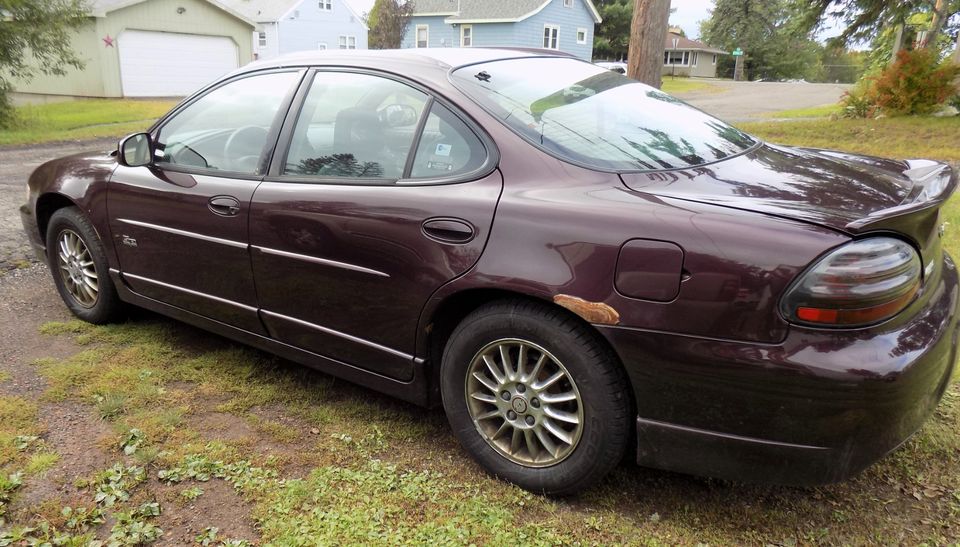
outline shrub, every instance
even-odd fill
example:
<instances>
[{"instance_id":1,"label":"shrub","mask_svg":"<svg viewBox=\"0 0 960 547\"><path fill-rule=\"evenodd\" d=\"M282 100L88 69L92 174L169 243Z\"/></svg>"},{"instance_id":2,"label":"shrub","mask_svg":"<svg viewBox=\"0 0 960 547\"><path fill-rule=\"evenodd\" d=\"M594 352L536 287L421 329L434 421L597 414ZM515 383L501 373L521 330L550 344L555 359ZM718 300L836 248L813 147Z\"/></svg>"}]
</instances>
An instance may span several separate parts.
<instances>
[{"instance_id":1,"label":"shrub","mask_svg":"<svg viewBox=\"0 0 960 547\"><path fill-rule=\"evenodd\" d=\"M877 108L869 92L868 80L861 80L861 83L849 91L845 92L841 99L842 110L840 115L845 118L862 118L875 117Z\"/></svg>"},{"instance_id":2,"label":"shrub","mask_svg":"<svg viewBox=\"0 0 960 547\"><path fill-rule=\"evenodd\" d=\"M865 98L877 109L888 115L907 115L930 114L946 101L957 93L958 89L953 82L960 74L960 66L950 63L940 63L935 51L924 49L899 52L895 63L886 68L877 76L872 78Z\"/></svg>"}]
</instances>

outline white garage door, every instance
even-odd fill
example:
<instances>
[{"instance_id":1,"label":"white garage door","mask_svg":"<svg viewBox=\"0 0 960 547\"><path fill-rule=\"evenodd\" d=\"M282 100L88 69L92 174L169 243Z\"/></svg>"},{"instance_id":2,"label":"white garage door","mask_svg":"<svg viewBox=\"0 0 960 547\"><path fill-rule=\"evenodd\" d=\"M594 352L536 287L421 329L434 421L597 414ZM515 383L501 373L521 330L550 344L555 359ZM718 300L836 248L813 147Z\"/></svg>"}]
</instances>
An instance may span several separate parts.
<instances>
[{"instance_id":1,"label":"white garage door","mask_svg":"<svg viewBox=\"0 0 960 547\"><path fill-rule=\"evenodd\" d=\"M232 70L238 67L238 52L235 43L229 38L221 37L159 32L127 30L120 34L118 41L121 80L123 95L130 97L150 97L185 96Z\"/></svg>"}]
</instances>

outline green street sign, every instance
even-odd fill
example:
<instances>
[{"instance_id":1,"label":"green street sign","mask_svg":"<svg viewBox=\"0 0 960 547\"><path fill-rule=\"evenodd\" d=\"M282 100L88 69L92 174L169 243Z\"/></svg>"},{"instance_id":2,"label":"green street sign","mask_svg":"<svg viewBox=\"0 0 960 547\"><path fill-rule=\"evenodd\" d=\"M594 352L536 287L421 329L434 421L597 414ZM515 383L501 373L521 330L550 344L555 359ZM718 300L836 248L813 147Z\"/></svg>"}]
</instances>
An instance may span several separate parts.
<instances>
[{"instance_id":1,"label":"green street sign","mask_svg":"<svg viewBox=\"0 0 960 547\"><path fill-rule=\"evenodd\" d=\"M732 53L733 56L742 56L743 54L743 52L741 48L736 48Z\"/></svg>"}]
</instances>

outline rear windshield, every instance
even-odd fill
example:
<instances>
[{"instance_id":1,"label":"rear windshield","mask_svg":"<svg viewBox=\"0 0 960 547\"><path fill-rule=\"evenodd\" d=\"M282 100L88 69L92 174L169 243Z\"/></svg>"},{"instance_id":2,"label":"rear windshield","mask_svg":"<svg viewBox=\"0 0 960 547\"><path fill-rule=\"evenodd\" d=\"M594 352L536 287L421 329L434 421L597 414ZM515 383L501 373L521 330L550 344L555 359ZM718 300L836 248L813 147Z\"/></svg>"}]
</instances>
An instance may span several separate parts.
<instances>
[{"instance_id":1,"label":"rear windshield","mask_svg":"<svg viewBox=\"0 0 960 547\"><path fill-rule=\"evenodd\" d=\"M523 58L476 64L455 70L452 75L454 82L476 102L499 118L509 127L543 149L564 159L607 170L650 170L693 167L724 159L750 148L755 142L750 136L660 91L619 74L585 62L564 58Z\"/></svg>"}]
</instances>

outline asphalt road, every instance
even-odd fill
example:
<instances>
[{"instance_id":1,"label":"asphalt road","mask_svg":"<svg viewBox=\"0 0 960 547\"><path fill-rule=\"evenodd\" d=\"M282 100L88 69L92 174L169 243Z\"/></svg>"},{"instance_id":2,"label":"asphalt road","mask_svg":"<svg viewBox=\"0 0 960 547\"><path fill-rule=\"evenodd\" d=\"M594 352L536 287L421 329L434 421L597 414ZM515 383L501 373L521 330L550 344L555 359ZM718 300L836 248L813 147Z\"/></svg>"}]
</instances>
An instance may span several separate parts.
<instances>
[{"instance_id":1,"label":"asphalt road","mask_svg":"<svg viewBox=\"0 0 960 547\"><path fill-rule=\"evenodd\" d=\"M811 107L837 103L841 97L851 86L846 84L785 83L771 82L753 82L711 81L712 87L708 89L690 93L676 94L683 100L727 122L770 120L770 114L779 111Z\"/></svg>"},{"instance_id":2,"label":"asphalt road","mask_svg":"<svg viewBox=\"0 0 960 547\"><path fill-rule=\"evenodd\" d=\"M29 248L22 230L18 209L25 199L25 183L31 172L42 163L51 159L87 150L110 149L116 145L115 138L97 141L51 144L26 147L0 147L0 273L36 261ZM835 103L849 86L828 84L725 82L710 82L722 90L718 92L715 88L704 91L678 95L689 103L730 122L764 119L769 112Z\"/></svg>"}]
</instances>

